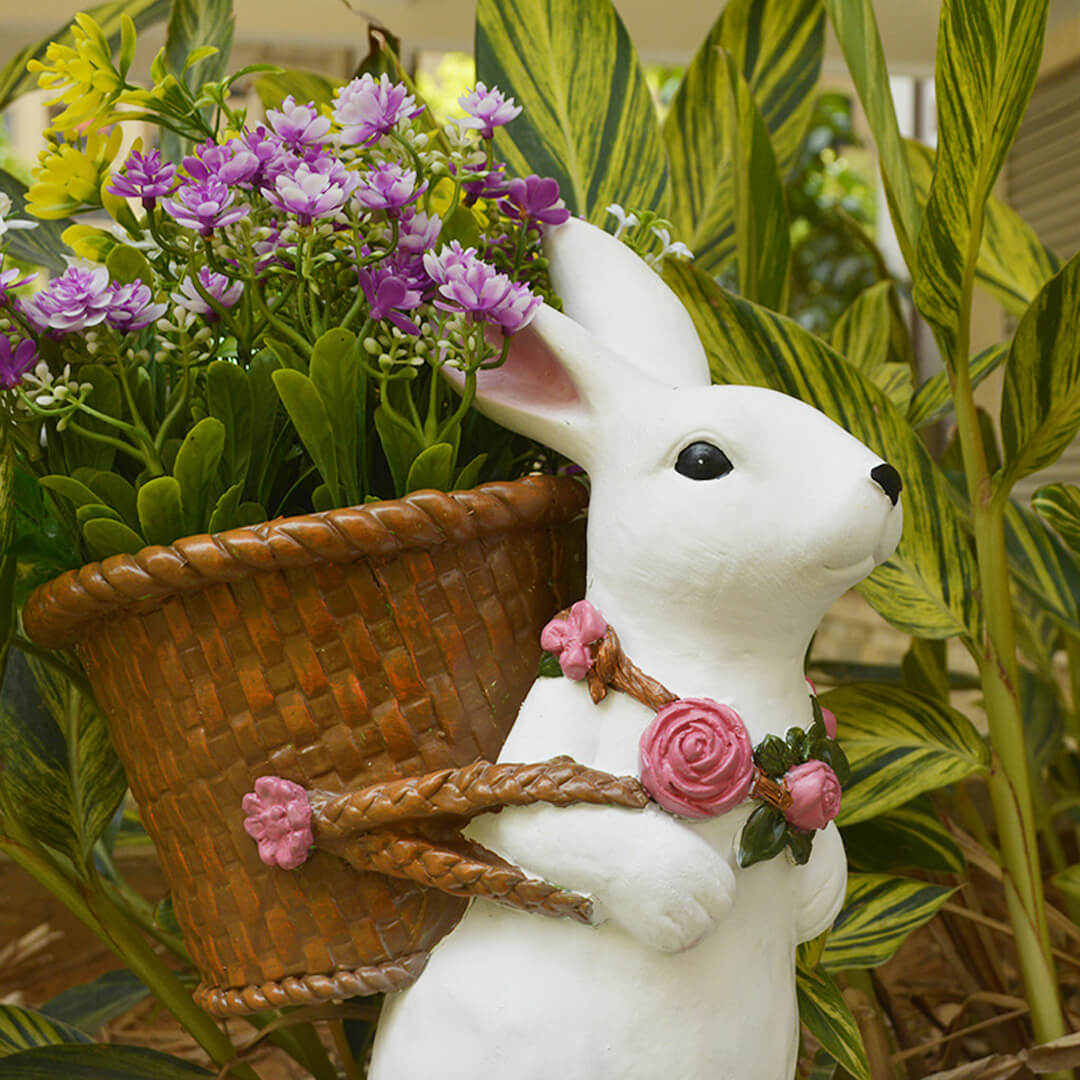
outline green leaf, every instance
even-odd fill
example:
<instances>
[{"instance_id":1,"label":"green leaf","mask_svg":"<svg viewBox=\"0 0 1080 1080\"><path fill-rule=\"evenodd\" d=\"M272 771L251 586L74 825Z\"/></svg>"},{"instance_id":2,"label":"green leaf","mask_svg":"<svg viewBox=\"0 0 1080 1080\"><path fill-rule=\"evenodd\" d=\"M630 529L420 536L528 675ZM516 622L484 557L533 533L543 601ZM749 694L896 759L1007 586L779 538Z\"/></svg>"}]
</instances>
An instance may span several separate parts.
<instances>
[{"instance_id":1,"label":"green leaf","mask_svg":"<svg viewBox=\"0 0 1080 1080\"><path fill-rule=\"evenodd\" d=\"M265 75L254 81L254 88L264 108L277 108L284 98L291 95L298 102L313 102L318 106L330 104L342 82L314 72L294 69L287 69L275 74Z\"/></svg>"},{"instance_id":2,"label":"green leaf","mask_svg":"<svg viewBox=\"0 0 1080 1080\"><path fill-rule=\"evenodd\" d=\"M929 922L952 893L954 889L909 879L876 874L849 874L845 903L829 935L822 960L824 968L830 972L876 967L890 959L909 934Z\"/></svg>"},{"instance_id":3,"label":"green leaf","mask_svg":"<svg viewBox=\"0 0 1080 1080\"><path fill-rule=\"evenodd\" d=\"M1055 886L1068 895L1080 901L1080 862L1054 875L1051 880Z\"/></svg>"},{"instance_id":4,"label":"green leaf","mask_svg":"<svg viewBox=\"0 0 1080 1080\"><path fill-rule=\"evenodd\" d=\"M88 395L87 403L96 410L116 419L121 419L123 411L122 393L116 377L110 369L100 364L88 364L80 367L78 373L79 381L91 383L93 388ZM101 470L110 470L116 455L115 448L65 431L65 443L70 438L76 448L73 457L85 467ZM78 419L81 426L100 434L115 435L114 429L104 421L81 415Z\"/></svg>"},{"instance_id":5,"label":"green leaf","mask_svg":"<svg viewBox=\"0 0 1080 1080\"><path fill-rule=\"evenodd\" d=\"M447 443L439 443L424 449L416 458L409 471L406 485L407 493L423 489L432 489L440 491L449 491L452 483L454 450L453 446Z\"/></svg>"},{"instance_id":6,"label":"green leaf","mask_svg":"<svg viewBox=\"0 0 1080 1080\"><path fill-rule=\"evenodd\" d=\"M1043 520L1055 530L1074 553L1080 555L1080 487L1071 484L1058 483L1044 486L1036 491L1032 499L1033 508Z\"/></svg>"},{"instance_id":7,"label":"green leaf","mask_svg":"<svg viewBox=\"0 0 1080 1080\"><path fill-rule=\"evenodd\" d=\"M788 827L787 822L782 812L772 806L761 804L751 813L741 832L738 853L739 866L745 868L774 857L783 850L787 839Z\"/></svg>"},{"instance_id":8,"label":"green leaf","mask_svg":"<svg viewBox=\"0 0 1080 1080\"><path fill-rule=\"evenodd\" d=\"M57 474L50 474L39 479L40 486L69 500L77 508L100 502L100 497L87 486L71 477Z\"/></svg>"},{"instance_id":9,"label":"green leaf","mask_svg":"<svg viewBox=\"0 0 1080 1080\"><path fill-rule=\"evenodd\" d=\"M1035 514L1010 500L1005 509L1006 544L1010 569L1014 580L1037 601L1041 609L1059 624L1074 633L1080 633L1080 561L1043 523Z\"/></svg>"},{"instance_id":10,"label":"green leaf","mask_svg":"<svg viewBox=\"0 0 1080 1080\"><path fill-rule=\"evenodd\" d=\"M115 473L102 471L91 471L86 475L85 482L98 498L118 512L122 520L134 527L138 524L135 489L127 480Z\"/></svg>"},{"instance_id":11,"label":"green leaf","mask_svg":"<svg viewBox=\"0 0 1080 1080\"><path fill-rule=\"evenodd\" d=\"M786 834L786 845L795 864L799 866L805 865L811 857L814 834L814 831L803 831L799 829L789 828Z\"/></svg>"},{"instance_id":12,"label":"green leaf","mask_svg":"<svg viewBox=\"0 0 1080 1080\"><path fill-rule=\"evenodd\" d=\"M899 409L906 409L912 395L911 375L909 367L905 363L890 362L890 345L892 334L892 281L881 281L860 293L840 317L832 332L831 341L832 347L880 388Z\"/></svg>"},{"instance_id":13,"label":"green leaf","mask_svg":"<svg viewBox=\"0 0 1080 1080\"><path fill-rule=\"evenodd\" d=\"M776 735L769 734L754 749L754 762L765 774L774 779L779 779L792 767L798 763L785 740Z\"/></svg>"},{"instance_id":14,"label":"green leaf","mask_svg":"<svg viewBox=\"0 0 1080 1080\"><path fill-rule=\"evenodd\" d=\"M850 869L873 873L888 873L906 869L916 869L939 873L964 873L963 855L947 829L940 823L928 797L920 796L905 805L878 815L871 819L842 829Z\"/></svg>"},{"instance_id":15,"label":"green leaf","mask_svg":"<svg viewBox=\"0 0 1080 1080\"><path fill-rule=\"evenodd\" d=\"M334 435L329 416L322 397L309 377L291 369L281 369L272 373L273 382L301 440L328 489L335 505L340 505L338 463Z\"/></svg>"},{"instance_id":16,"label":"green leaf","mask_svg":"<svg viewBox=\"0 0 1080 1080\"><path fill-rule=\"evenodd\" d=\"M328 417L336 448L338 473L341 483L341 496L346 503L357 504L361 498L359 475L359 435L361 431L363 378L357 350L356 336L348 330L334 329L323 334L315 343L309 367L309 377L322 400Z\"/></svg>"},{"instance_id":17,"label":"green leaf","mask_svg":"<svg viewBox=\"0 0 1080 1080\"><path fill-rule=\"evenodd\" d=\"M409 471L420 449L412 435L392 420L384 407L381 405L375 409L373 416L379 440L391 472L396 496L400 497L407 492Z\"/></svg>"},{"instance_id":18,"label":"green leaf","mask_svg":"<svg viewBox=\"0 0 1080 1080\"><path fill-rule=\"evenodd\" d=\"M834 1059L856 1080L872 1080L865 1050L857 1024L831 975L820 965L810 971L802 966L797 967L797 993L800 1021L826 1051Z\"/></svg>"},{"instance_id":19,"label":"green leaf","mask_svg":"<svg viewBox=\"0 0 1080 1080\"><path fill-rule=\"evenodd\" d=\"M57 1021L66 1023L92 1034L109 1022L123 1015L149 996L149 989L128 969L120 969L105 973L91 982L68 988L41 1007L41 1013Z\"/></svg>"},{"instance_id":20,"label":"green leaf","mask_svg":"<svg viewBox=\"0 0 1080 1080\"><path fill-rule=\"evenodd\" d=\"M110 507L99 503L92 503L79 507L76 513L76 522L80 528L90 520L99 519L107 519L120 522L120 515Z\"/></svg>"},{"instance_id":21,"label":"green leaf","mask_svg":"<svg viewBox=\"0 0 1080 1080\"><path fill-rule=\"evenodd\" d=\"M454 490L464 490L474 487L478 483L481 471L488 458L488 453L480 453L459 471L453 483Z\"/></svg>"},{"instance_id":22,"label":"green leaf","mask_svg":"<svg viewBox=\"0 0 1080 1080\"><path fill-rule=\"evenodd\" d=\"M976 569L968 535L943 476L910 426L878 388L821 341L796 323L731 295L691 265L669 261L664 276L686 305L701 336L716 381L772 387L814 405L899 470L904 482L904 534L896 553L858 589L883 617L905 632L928 638L959 636L980 639L980 616Z\"/></svg>"},{"instance_id":23,"label":"green leaf","mask_svg":"<svg viewBox=\"0 0 1080 1080\"><path fill-rule=\"evenodd\" d=\"M34 1047L68 1044L88 1044L93 1041L89 1036L70 1024L48 1017L37 1011L19 1006L0 1004L0 1059Z\"/></svg>"},{"instance_id":24,"label":"green leaf","mask_svg":"<svg viewBox=\"0 0 1080 1080\"><path fill-rule=\"evenodd\" d=\"M514 175L538 174L555 178L569 211L603 226L609 203L666 214L668 174L655 108L638 59L624 25L609 0L478 0L475 50L478 79L513 96L524 111L511 124L496 131L495 150Z\"/></svg>"},{"instance_id":25,"label":"green leaf","mask_svg":"<svg viewBox=\"0 0 1080 1080\"><path fill-rule=\"evenodd\" d=\"M224 449L226 437L225 424L213 417L205 417L196 424L185 438L177 454L173 467L173 473L180 486L185 526L188 535L204 531L208 518L211 495Z\"/></svg>"},{"instance_id":26,"label":"green leaf","mask_svg":"<svg viewBox=\"0 0 1080 1080\"><path fill-rule=\"evenodd\" d=\"M559 678L564 676L557 656L550 653L545 652L541 654L538 666L537 677L550 678Z\"/></svg>"},{"instance_id":27,"label":"green leaf","mask_svg":"<svg viewBox=\"0 0 1080 1080\"><path fill-rule=\"evenodd\" d=\"M968 363L968 356L956 356L963 315L965 279L974 269L980 247L983 211L1027 105L1040 64L1049 0L942 0L936 79L938 114L938 148L937 163L918 238L914 298L920 312L934 330L946 364Z\"/></svg>"},{"instance_id":28,"label":"green leaf","mask_svg":"<svg viewBox=\"0 0 1080 1080\"><path fill-rule=\"evenodd\" d=\"M838 718L839 740L851 763L852 775L844 795L838 824L851 825L904 805L921 794L955 782L990 766L988 747L965 716L938 701L899 687L876 684L852 684L828 692L820 698L822 706L831 709Z\"/></svg>"},{"instance_id":29,"label":"green leaf","mask_svg":"<svg viewBox=\"0 0 1080 1080\"><path fill-rule=\"evenodd\" d=\"M252 395L252 414L251 445L260 449L253 462L254 467L249 469L244 491L246 498L255 501L268 501L268 492L262 489L272 486L275 476L275 454L265 449L274 446L274 434L279 425L280 408L279 397L272 380L272 373L282 366L272 349L263 349L253 357L246 372Z\"/></svg>"},{"instance_id":30,"label":"green leaf","mask_svg":"<svg viewBox=\"0 0 1080 1080\"><path fill-rule=\"evenodd\" d=\"M226 531L237 526L237 519L242 491L242 485L238 483L228 488L218 500L210 517L207 530L210 534Z\"/></svg>"},{"instance_id":31,"label":"green leaf","mask_svg":"<svg viewBox=\"0 0 1080 1080\"><path fill-rule=\"evenodd\" d=\"M902 658L901 663L904 685L918 693L938 699L948 705L951 691L949 673L947 667L947 644L941 640L931 641L915 638Z\"/></svg>"},{"instance_id":32,"label":"green leaf","mask_svg":"<svg viewBox=\"0 0 1080 1080\"><path fill-rule=\"evenodd\" d=\"M701 45L680 84L662 130L671 172L671 217L676 237L692 247L698 267L714 276L727 268L735 255L735 193L728 132L731 125L727 111L719 107L730 83L725 49L748 85L771 141L777 170L782 178L790 171L809 122L824 48L824 17L820 0L731 0Z\"/></svg>"},{"instance_id":33,"label":"green leaf","mask_svg":"<svg viewBox=\"0 0 1080 1080\"><path fill-rule=\"evenodd\" d=\"M908 422L915 428L922 428L950 414L953 410L953 401L946 371L940 371L925 382L915 391L907 411ZM970 365L970 377L973 390L1005 361L1009 352L1009 344L999 344L986 349L973 358Z\"/></svg>"},{"instance_id":34,"label":"green leaf","mask_svg":"<svg viewBox=\"0 0 1080 1080\"><path fill-rule=\"evenodd\" d=\"M25 208L27 187L20 180L0 168L0 191L11 199L12 207L9 217L37 221L36 227L28 230L9 230L6 235L6 249L10 255L46 269L55 274L63 273L67 265L62 254L65 249L62 233L75 222L68 218L57 220L38 220L27 214Z\"/></svg>"},{"instance_id":35,"label":"green leaf","mask_svg":"<svg viewBox=\"0 0 1080 1080\"><path fill-rule=\"evenodd\" d=\"M93 1045L89 1046L53 1046L24 1051L0 1060L0 1080L54 1080L58 1077L70 1077L79 1080L191 1080L196 1077L211 1077L215 1075L196 1065L173 1056L140 1047L121 1045Z\"/></svg>"},{"instance_id":36,"label":"green leaf","mask_svg":"<svg viewBox=\"0 0 1080 1080\"><path fill-rule=\"evenodd\" d=\"M225 429L225 441L222 459L222 465L226 484L231 485L245 482L250 463L252 450L253 404L252 387L246 372L239 364L219 359L211 362L206 371L207 408L209 415L221 421Z\"/></svg>"},{"instance_id":37,"label":"green leaf","mask_svg":"<svg viewBox=\"0 0 1080 1080\"><path fill-rule=\"evenodd\" d=\"M1041 289L1021 320L1010 349L1003 390L1001 427L1006 467L1000 483L1007 491L1016 481L1054 463L1080 429L1080 256L1073 259Z\"/></svg>"},{"instance_id":38,"label":"green leaf","mask_svg":"<svg viewBox=\"0 0 1080 1080\"><path fill-rule=\"evenodd\" d=\"M839 1066L835 1060L824 1050L819 1050L815 1056L809 1071L803 1080L835 1080L836 1071Z\"/></svg>"},{"instance_id":39,"label":"green leaf","mask_svg":"<svg viewBox=\"0 0 1080 1080\"><path fill-rule=\"evenodd\" d=\"M182 495L180 483L173 477L161 476L148 481L141 486L137 494L138 517L141 529L148 545L170 545L176 540L188 534L185 524Z\"/></svg>"},{"instance_id":40,"label":"green leaf","mask_svg":"<svg viewBox=\"0 0 1080 1080\"><path fill-rule=\"evenodd\" d=\"M1021 667L1019 692L1024 738L1028 753L1030 766L1034 775L1038 775L1058 753L1065 728L1065 720L1055 685L1046 681L1026 667Z\"/></svg>"},{"instance_id":41,"label":"green leaf","mask_svg":"<svg viewBox=\"0 0 1080 1080\"><path fill-rule=\"evenodd\" d=\"M111 51L115 52L121 44L123 15L130 16L136 28L142 30L168 18L171 0L111 0L83 10L97 22L108 40ZM73 45L72 28L74 24L73 18L47 37L34 44L22 47L0 71L0 112L18 97L37 88L38 75L25 69L30 59L43 60L48 46L52 42L67 45Z\"/></svg>"},{"instance_id":42,"label":"green leaf","mask_svg":"<svg viewBox=\"0 0 1080 1080\"><path fill-rule=\"evenodd\" d=\"M119 244L109 252L105 261L111 280L121 284L129 284L137 280L153 289L155 279L155 275L145 255L137 249L128 245Z\"/></svg>"},{"instance_id":43,"label":"green leaf","mask_svg":"<svg viewBox=\"0 0 1080 1080\"><path fill-rule=\"evenodd\" d=\"M232 0L172 0L165 45L167 66L172 73L183 78L189 86L197 88L205 83L220 80L226 71L233 38L234 21ZM204 46L213 46L216 51L188 67L188 56Z\"/></svg>"},{"instance_id":44,"label":"green leaf","mask_svg":"<svg viewBox=\"0 0 1080 1080\"><path fill-rule=\"evenodd\" d=\"M146 546L144 539L128 526L119 521L99 517L86 521L82 528L82 534L93 556L98 559L104 559L116 554L134 554Z\"/></svg>"}]
</instances>

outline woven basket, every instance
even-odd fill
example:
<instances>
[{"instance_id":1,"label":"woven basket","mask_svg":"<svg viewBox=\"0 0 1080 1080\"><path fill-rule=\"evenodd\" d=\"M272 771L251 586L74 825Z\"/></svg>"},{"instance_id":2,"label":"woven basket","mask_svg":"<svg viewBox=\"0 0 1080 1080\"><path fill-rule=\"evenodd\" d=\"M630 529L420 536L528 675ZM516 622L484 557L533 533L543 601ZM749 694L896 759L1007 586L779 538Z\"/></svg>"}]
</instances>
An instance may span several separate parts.
<instances>
[{"instance_id":1,"label":"woven basket","mask_svg":"<svg viewBox=\"0 0 1080 1080\"><path fill-rule=\"evenodd\" d=\"M317 851L299 874L264 866L242 826L241 799L260 775L274 774L325 792L343 792L496 757L537 670L539 629L552 614L581 592L585 490L573 479L533 477L452 494L421 491L404 499L289 519L114 557L63 575L34 592L23 613L27 632L41 646L74 646L98 695L146 827L161 856L179 922L203 981L196 998L216 1013L403 988L420 973L428 950L459 920L467 901L402 879L356 870L328 851Z\"/></svg>"}]
</instances>

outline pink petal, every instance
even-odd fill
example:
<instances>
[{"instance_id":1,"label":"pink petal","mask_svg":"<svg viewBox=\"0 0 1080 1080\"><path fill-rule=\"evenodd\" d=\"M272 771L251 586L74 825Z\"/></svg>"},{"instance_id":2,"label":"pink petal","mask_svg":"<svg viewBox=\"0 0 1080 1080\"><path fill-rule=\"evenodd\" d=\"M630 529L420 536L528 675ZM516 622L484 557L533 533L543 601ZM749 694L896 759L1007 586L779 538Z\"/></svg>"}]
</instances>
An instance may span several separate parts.
<instances>
[{"instance_id":1,"label":"pink petal","mask_svg":"<svg viewBox=\"0 0 1080 1080\"><path fill-rule=\"evenodd\" d=\"M586 600L582 600L573 605L570 612L569 622L571 627L583 642L589 643L601 639L607 631L607 622L594 606Z\"/></svg>"}]
</instances>

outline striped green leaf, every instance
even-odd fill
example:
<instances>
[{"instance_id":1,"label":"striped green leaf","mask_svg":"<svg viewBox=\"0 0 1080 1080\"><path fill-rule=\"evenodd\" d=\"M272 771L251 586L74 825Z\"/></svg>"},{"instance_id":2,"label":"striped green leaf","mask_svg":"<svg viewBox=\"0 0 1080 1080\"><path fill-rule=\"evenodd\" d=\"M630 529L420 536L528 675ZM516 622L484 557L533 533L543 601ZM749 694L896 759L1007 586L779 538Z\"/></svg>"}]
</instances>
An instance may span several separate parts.
<instances>
[{"instance_id":1,"label":"striped green leaf","mask_svg":"<svg viewBox=\"0 0 1080 1080\"><path fill-rule=\"evenodd\" d=\"M1032 499L1032 506L1041 518L1056 531L1074 553L1080 554L1080 487L1069 484L1059 483L1044 486L1036 491Z\"/></svg>"},{"instance_id":2,"label":"striped green leaf","mask_svg":"<svg viewBox=\"0 0 1080 1080\"><path fill-rule=\"evenodd\" d=\"M941 873L962 873L964 868L962 853L949 832L938 819L929 798L921 796L904 805L870 819L842 829L849 865L853 870L874 873L889 873L907 869L916 869Z\"/></svg>"},{"instance_id":3,"label":"striped green leaf","mask_svg":"<svg viewBox=\"0 0 1080 1080\"><path fill-rule=\"evenodd\" d=\"M829 1055L843 1067L854 1080L872 1080L864 1046L857 1024L832 976L821 965L811 970L797 966L797 995L801 1022Z\"/></svg>"},{"instance_id":4,"label":"striped green leaf","mask_svg":"<svg viewBox=\"0 0 1080 1080\"><path fill-rule=\"evenodd\" d=\"M978 641L980 617L975 565L960 515L953 505L943 476L914 432L881 391L819 339L793 322L738 298L721 288L691 263L666 266L664 275L689 309L708 354L716 381L772 387L814 405L899 469L904 481L905 533L896 554L860 585L860 591L884 618L906 632L930 639L964 635Z\"/></svg>"},{"instance_id":5,"label":"striped green leaf","mask_svg":"<svg viewBox=\"0 0 1080 1080\"><path fill-rule=\"evenodd\" d=\"M103 974L91 982L64 990L42 1007L41 1012L53 1020L69 1024L91 1033L96 1032L108 1022L125 1014L149 995L147 987L128 969L120 969Z\"/></svg>"},{"instance_id":6,"label":"striped green leaf","mask_svg":"<svg viewBox=\"0 0 1080 1080\"><path fill-rule=\"evenodd\" d=\"M962 334L965 282L974 267L981 240L983 211L1027 105L1039 67L1049 0L943 0L936 72L939 147L937 163L918 238L914 296L917 307L934 330L946 363L967 363L968 357L955 355Z\"/></svg>"},{"instance_id":7,"label":"striped green leaf","mask_svg":"<svg viewBox=\"0 0 1080 1080\"><path fill-rule=\"evenodd\" d=\"M478 0L475 52L478 78L514 96L524 112L496 134L496 152L518 176L533 173L554 177L571 212L601 226L608 217L606 208L610 203L667 214L668 173L656 113L638 58L624 25L609 0Z\"/></svg>"},{"instance_id":8,"label":"striped green leaf","mask_svg":"<svg viewBox=\"0 0 1080 1080\"><path fill-rule=\"evenodd\" d=\"M990 196L985 205L983 231L976 268L976 282L991 295L998 299L1013 316L1020 317L1040 290L1061 268L1062 261L1040 241L1033 228L1012 208L996 197ZM905 147L920 207L928 200L935 165L935 152L930 148L913 140L905 140Z\"/></svg>"},{"instance_id":9,"label":"striped green leaf","mask_svg":"<svg viewBox=\"0 0 1080 1080\"><path fill-rule=\"evenodd\" d=\"M166 39L166 60L169 70L179 77L181 73L189 86L199 88L204 82L221 80L226 71L233 38L234 22L232 0L172 0ZM185 71L188 56L196 50L207 46L216 47L216 53L196 62Z\"/></svg>"},{"instance_id":10,"label":"striped green leaf","mask_svg":"<svg viewBox=\"0 0 1080 1080\"><path fill-rule=\"evenodd\" d=\"M876 967L891 958L910 933L927 923L937 912L954 890L950 888L910 879L877 874L853 874L849 875L845 903L829 935L822 960L823 967L830 972Z\"/></svg>"},{"instance_id":11,"label":"striped green leaf","mask_svg":"<svg viewBox=\"0 0 1080 1080\"><path fill-rule=\"evenodd\" d=\"M885 187L898 239L908 268L914 276L916 243L919 233L921 216L891 96L886 90L889 85L889 75L871 0L825 0L826 9L868 121L877 149Z\"/></svg>"},{"instance_id":12,"label":"striped green leaf","mask_svg":"<svg viewBox=\"0 0 1080 1080\"><path fill-rule=\"evenodd\" d=\"M950 414L953 409L953 400L946 372L941 371L924 382L914 394L907 412L908 421L915 428L922 428ZM972 388L977 386L1003 363L1009 352L1009 344L999 344L985 349L971 361L970 372Z\"/></svg>"},{"instance_id":13,"label":"striped green leaf","mask_svg":"<svg viewBox=\"0 0 1080 1080\"><path fill-rule=\"evenodd\" d=\"M809 1071L802 1080L835 1080L836 1071L839 1066L835 1060L823 1050L819 1050L815 1056Z\"/></svg>"},{"instance_id":14,"label":"striped green leaf","mask_svg":"<svg viewBox=\"0 0 1080 1080\"><path fill-rule=\"evenodd\" d=\"M1006 541L1010 570L1015 581L1035 599L1040 607L1060 626L1080 635L1080 561L1034 513L1011 501L1005 512Z\"/></svg>"},{"instance_id":15,"label":"striped green leaf","mask_svg":"<svg viewBox=\"0 0 1080 1080\"><path fill-rule=\"evenodd\" d=\"M293 96L296 101L311 102L321 106L332 103L336 89L342 85L340 81L317 73L295 69L287 69L278 74L263 75L255 81L254 88L264 108L277 108L286 96Z\"/></svg>"},{"instance_id":16,"label":"striped green leaf","mask_svg":"<svg viewBox=\"0 0 1080 1080\"><path fill-rule=\"evenodd\" d=\"M87 1044L93 1041L88 1035L69 1024L46 1016L34 1010L13 1005L0 1005L0 1059L36 1047L66 1044Z\"/></svg>"},{"instance_id":17,"label":"striped green leaf","mask_svg":"<svg viewBox=\"0 0 1080 1080\"><path fill-rule=\"evenodd\" d=\"M735 255L735 196L727 111L717 105L724 101L730 81L725 50L747 83L770 138L780 178L789 174L809 123L824 46L824 18L821 0L731 0L704 40L682 80L664 124L663 135L671 171L671 215L676 235L693 249L698 266L716 276L729 267Z\"/></svg>"},{"instance_id":18,"label":"striped green leaf","mask_svg":"<svg viewBox=\"0 0 1080 1080\"><path fill-rule=\"evenodd\" d=\"M861 822L906 804L923 793L948 785L989 767L990 759L986 744L965 716L939 701L899 687L866 683L843 686L821 696L821 705L832 710L838 718L840 742L851 764L851 777L845 789L838 823L845 826Z\"/></svg>"},{"instance_id":19,"label":"striped green leaf","mask_svg":"<svg viewBox=\"0 0 1080 1080\"><path fill-rule=\"evenodd\" d=\"M197 1065L171 1055L135 1046L94 1044L90 1046L53 1046L30 1049L0 1060L0 1080L56 1080L59 1076L82 1080L191 1080L198 1077L211 1077L215 1075Z\"/></svg>"},{"instance_id":20,"label":"striped green leaf","mask_svg":"<svg viewBox=\"0 0 1080 1080\"><path fill-rule=\"evenodd\" d=\"M98 23L114 52L119 48L121 37L121 17L126 14L132 19L137 29L141 30L165 20L169 15L171 0L111 0L83 10ZM73 41L71 30L75 20L70 20L45 39L21 49L0 71L0 110L4 109L15 99L37 87L37 75L26 70L27 63L32 59L43 59L49 43L54 42L70 46Z\"/></svg>"},{"instance_id":21,"label":"striped green leaf","mask_svg":"<svg viewBox=\"0 0 1080 1080\"><path fill-rule=\"evenodd\" d=\"M1001 424L1005 469L1000 483L1008 490L1018 480L1054 463L1080 428L1080 256L1076 257L1046 284L1024 314L1011 345L1003 389Z\"/></svg>"},{"instance_id":22,"label":"striped green leaf","mask_svg":"<svg viewBox=\"0 0 1080 1080\"><path fill-rule=\"evenodd\" d=\"M769 135L748 84L737 67L733 55L725 53L727 76L724 86L728 117L727 129L728 153L733 169L736 254L739 290L744 297L776 311L786 308L790 248L790 228L784 193Z\"/></svg>"},{"instance_id":23,"label":"striped green leaf","mask_svg":"<svg viewBox=\"0 0 1080 1080\"><path fill-rule=\"evenodd\" d=\"M1065 719L1056 683L1048 681L1025 666L1020 671L1019 696L1023 721L1023 733L1033 774L1037 774L1057 756L1065 730Z\"/></svg>"},{"instance_id":24,"label":"striped green leaf","mask_svg":"<svg viewBox=\"0 0 1080 1080\"><path fill-rule=\"evenodd\" d=\"M912 395L911 370L906 364L891 361L892 316L891 296L894 286L890 281L880 281L859 294L839 319L831 335L831 346L880 388L899 409L906 409Z\"/></svg>"},{"instance_id":25,"label":"striped green leaf","mask_svg":"<svg viewBox=\"0 0 1080 1080\"><path fill-rule=\"evenodd\" d=\"M70 218L53 221L39 221L35 229L8 230L5 237L7 251L13 256L44 268L54 273L62 273L66 266L62 253L66 249L61 234L74 223ZM0 169L0 191L11 199L12 207L11 216L26 219L25 207L27 187L19 179Z\"/></svg>"}]
</instances>

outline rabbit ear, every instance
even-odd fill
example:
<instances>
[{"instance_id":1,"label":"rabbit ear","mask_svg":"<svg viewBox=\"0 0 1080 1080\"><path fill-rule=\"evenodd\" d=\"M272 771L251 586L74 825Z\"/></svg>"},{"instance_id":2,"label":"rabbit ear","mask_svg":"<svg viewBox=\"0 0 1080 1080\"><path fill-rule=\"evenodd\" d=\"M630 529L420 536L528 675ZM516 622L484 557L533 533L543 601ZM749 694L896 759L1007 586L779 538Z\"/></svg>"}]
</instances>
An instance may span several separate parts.
<instances>
[{"instance_id":1,"label":"rabbit ear","mask_svg":"<svg viewBox=\"0 0 1080 1080\"><path fill-rule=\"evenodd\" d=\"M543 304L529 327L513 335L507 358L500 367L478 372L475 403L480 410L503 426L548 445L588 470L597 447L597 417L618 408L616 401L626 394L654 383L613 353L572 319ZM465 380L462 372L444 366L443 373L460 391Z\"/></svg>"},{"instance_id":2,"label":"rabbit ear","mask_svg":"<svg viewBox=\"0 0 1080 1080\"><path fill-rule=\"evenodd\" d=\"M563 300L565 312L607 347L659 381L670 386L708 385L711 381L708 360L690 316L680 300L655 271L629 247L611 235L581 219L572 217L563 225L546 230L544 249L549 260L552 287Z\"/></svg>"}]
</instances>

